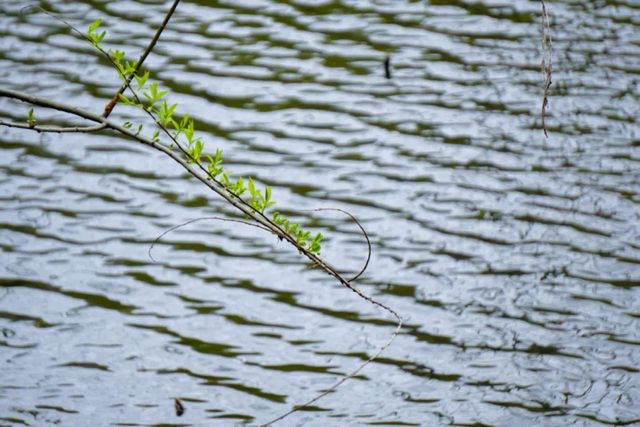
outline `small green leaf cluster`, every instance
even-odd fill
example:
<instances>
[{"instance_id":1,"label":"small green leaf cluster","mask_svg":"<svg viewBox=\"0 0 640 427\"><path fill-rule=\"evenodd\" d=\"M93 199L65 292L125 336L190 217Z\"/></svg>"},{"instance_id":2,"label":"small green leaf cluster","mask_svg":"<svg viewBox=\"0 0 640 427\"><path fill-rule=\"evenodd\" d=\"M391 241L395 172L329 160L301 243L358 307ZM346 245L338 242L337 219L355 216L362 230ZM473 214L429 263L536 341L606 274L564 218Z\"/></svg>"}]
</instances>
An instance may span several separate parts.
<instances>
[{"instance_id":1,"label":"small green leaf cluster","mask_svg":"<svg viewBox=\"0 0 640 427\"><path fill-rule=\"evenodd\" d=\"M36 124L36 121L34 117L34 112L33 108L29 110L28 115L28 125L33 128Z\"/></svg>"},{"instance_id":2,"label":"small green leaf cluster","mask_svg":"<svg viewBox=\"0 0 640 427\"><path fill-rule=\"evenodd\" d=\"M258 190L256 190L254 183L251 177L249 179L248 189L252 199L248 202L250 206L260 213L264 213L267 207L274 205L276 202L271 200L272 191L271 187L265 187L264 194Z\"/></svg>"},{"instance_id":3,"label":"small green leaf cluster","mask_svg":"<svg viewBox=\"0 0 640 427\"><path fill-rule=\"evenodd\" d=\"M239 196L247 190L244 187L243 178L239 177L235 184L231 184L230 179L231 171L224 172L222 165L222 150L216 149L215 157L212 157L208 154L204 154L209 163L207 169L210 176L209 179L217 179L226 187L231 189L235 194ZM196 145L196 148L200 149L201 148Z\"/></svg>"},{"instance_id":4,"label":"small green leaf cluster","mask_svg":"<svg viewBox=\"0 0 640 427\"><path fill-rule=\"evenodd\" d=\"M99 45L99 44L105 37L107 33L108 32L104 31L101 33L96 32L97 28L101 25L102 21L102 19L98 19L92 23L89 28L87 34L89 38L95 46Z\"/></svg>"},{"instance_id":5,"label":"small green leaf cluster","mask_svg":"<svg viewBox=\"0 0 640 427\"><path fill-rule=\"evenodd\" d=\"M109 54L110 54L120 74L125 76L130 74L134 74L136 71L136 62L132 63L128 61L122 61L125 55L125 51L115 50L109 50Z\"/></svg>"},{"instance_id":6,"label":"small green leaf cluster","mask_svg":"<svg viewBox=\"0 0 640 427\"><path fill-rule=\"evenodd\" d=\"M123 125L124 128L129 129L133 126L133 123L128 121L126 121ZM142 132L143 126L144 125L140 124L137 129L136 133L135 134L136 136Z\"/></svg>"},{"instance_id":7,"label":"small green leaf cluster","mask_svg":"<svg viewBox=\"0 0 640 427\"><path fill-rule=\"evenodd\" d=\"M123 60L125 56L125 52L117 49L115 50L109 50L108 52L116 68L121 76L125 76L136 73L136 62L131 63ZM107 33L105 30L100 33L96 31L102 22L102 19L98 19L92 23L87 32L88 38L92 45L102 52L105 52L100 45L100 43L105 37Z\"/></svg>"},{"instance_id":8,"label":"small green leaf cluster","mask_svg":"<svg viewBox=\"0 0 640 427\"><path fill-rule=\"evenodd\" d=\"M272 187L267 187L262 191L256 188L253 178L249 177L247 187L244 180L241 176L232 184L230 179L231 171L224 171L222 164L222 151L217 148L214 157L204 152L204 143L201 137L196 135L195 122L186 114L179 120L173 117L178 104L170 104L166 99L169 92L165 90L159 90L157 82L152 82L147 85L149 77L149 71L142 73L136 70L136 63L125 62L125 52L116 49L107 51L123 81L128 82L128 76L133 75L137 84L136 90L129 84L129 88L134 95L130 98L123 94L119 94L119 104L131 106L144 110L153 116L159 127L170 135L172 141L170 149L175 143L182 147L184 143L185 160L189 163L195 163L203 166L203 158L208 161L207 170L210 179L218 180L229 192L239 196L248 191L251 197L246 203L256 212L264 214L267 208L275 204L272 200ZM300 246L306 248L311 252L319 255L321 248L320 243L323 237L319 232L312 240L310 231L301 230L298 222L291 225L288 219L281 217L277 211L273 215L273 222L282 227L284 231L292 236ZM98 19L89 28L88 35L94 47L104 53L104 49L98 44L104 39L106 32L97 35L96 29L100 26L102 20ZM153 142L160 142L160 131L155 131L152 137ZM130 122L125 122L123 127L130 129L134 124ZM139 91L146 102L144 104L138 95ZM136 135L140 133L143 127L139 125ZM33 116L30 112L30 121Z\"/></svg>"},{"instance_id":9,"label":"small green leaf cluster","mask_svg":"<svg viewBox=\"0 0 640 427\"><path fill-rule=\"evenodd\" d=\"M283 228L288 233L295 237L297 243L302 247L308 247L310 252L320 255L321 247L320 243L324 237L319 231L312 240L310 231L299 229L300 224L297 222L291 224L289 220L281 216L279 212L275 211L272 216L272 221Z\"/></svg>"}]
</instances>

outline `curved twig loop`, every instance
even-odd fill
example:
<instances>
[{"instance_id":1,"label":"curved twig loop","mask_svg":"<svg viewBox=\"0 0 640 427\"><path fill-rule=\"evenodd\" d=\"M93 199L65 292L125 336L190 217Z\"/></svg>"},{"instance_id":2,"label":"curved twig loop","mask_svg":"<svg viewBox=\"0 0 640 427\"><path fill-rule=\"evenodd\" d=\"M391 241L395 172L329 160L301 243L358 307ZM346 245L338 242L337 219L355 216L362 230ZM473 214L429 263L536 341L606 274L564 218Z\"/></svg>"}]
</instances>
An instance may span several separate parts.
<instances>
[{"instance_id":1,"label":"curved twig loop","mask_svg":"<svg viewBox=\"0 0 640 427\"><path fill-rule=\"evenodd\" d=\"M158 263L151 254L152 250L157 243L167 234L177 229L196 222L204 220L217 220L227 222L234 222L258 228L271 233L273 232L269 229L259 224L250 223L246 221L219 217L200 217L172 227L164 232L158 237L154 241L149 248L148 255L153 262Z\"/></svg>"},{"instance_id":2,"label":"curved twig loop","mask_svg":"<svg viewBox=\"0 0 640 427\"><path fill-rule=\"evenodd\" d=\"M347 211L337 208L316 208L318 209L304 210L302 212L328 211L335 211L343 213L349 216L358 226L361 230L366 240L368 248L367 258L364 265L358 273L353 277L346 280L351 283L352 283L356 280L365 272L368 267L371 257L372 249L370 240L367 233L364 228L356 218L352 214Z\"/></svg>"}]
</instances>

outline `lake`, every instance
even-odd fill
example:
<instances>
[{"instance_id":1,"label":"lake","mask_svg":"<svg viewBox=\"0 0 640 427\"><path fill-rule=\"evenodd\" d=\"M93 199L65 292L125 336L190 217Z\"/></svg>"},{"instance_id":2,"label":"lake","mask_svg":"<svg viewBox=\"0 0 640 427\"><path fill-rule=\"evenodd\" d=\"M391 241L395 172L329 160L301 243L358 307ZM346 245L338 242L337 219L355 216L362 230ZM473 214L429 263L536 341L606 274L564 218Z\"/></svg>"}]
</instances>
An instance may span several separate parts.
<instances>
[{"instance_id":1,"label":"lake","mask_svg":"<svg viewBox=\"0 0 640 427\"><path fill-rule=\"evenodd\" d=\"M371 239L372 257L367 271L353 285L399 312L406 322L397 339L377 360L325 398L275 424L283 426L580 426L629 425L640 421L640 4L637 0L547 1L553 40L553 76L544 135L540 116L544 85L540 1L294 0L182 1L144 67L178 105L176 112L194 117L208 153L221 148L228 171L273 188L274 209L324 237L321 257L347 276L357 273L367 258L367 243L357 226L344 214L311 208L341 208L357 216ZM243 218L237 211L161 153L112 132L56 134L0 128L0 426L260 426L333 385L379 349L395 330L395 318L340 285L275 236L235 223L202 220L166 234L148 255L152 242L170 227L201 217ZM99 113L121 84L109 62L56 19L21 8L35 3L57 14L84 32L99 17L108 33L103 44L136 60L159 26L171 2L152 0L107 1L3 0L0 4L0 86L69 103ZM0 120L26 123L29 105L0 98ZM153 135L153 124L137 110L118 105L111 118L144 125L143 134ZM39 124L85 125L74 117L37 107L34 115ZM177 418L173 398L180 398L187 412ZM385 78L384 59L389 53L392 79Z\"/></svg>"}]
</instances>

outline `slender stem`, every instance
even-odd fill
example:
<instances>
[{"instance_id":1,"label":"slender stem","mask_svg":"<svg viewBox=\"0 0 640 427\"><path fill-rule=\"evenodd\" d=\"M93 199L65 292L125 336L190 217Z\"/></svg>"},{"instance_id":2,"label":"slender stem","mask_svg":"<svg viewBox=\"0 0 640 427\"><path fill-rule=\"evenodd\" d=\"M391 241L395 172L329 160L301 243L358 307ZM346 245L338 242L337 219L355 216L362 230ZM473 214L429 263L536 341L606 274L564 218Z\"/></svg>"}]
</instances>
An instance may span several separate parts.
<instances>
[{"instance_id":1,"label":"slender stem","mask_svg":"<svg viewBox=\"0 0 640 427\"><path fill-rule=\"evenodd\" d=\"M149 248L148 253L149 256L153 262L158 262L152 257L151 253L155 245L167 234L179 228L186 226L195 222L206 220L216 220L225 222L229 222L240 223L249 226L258 228L264 230L268 232L272 232L271 230L261 225L254 224L246 221L226 218L216 217L201 217L180 224L172 227L164 232L158 237L154 241Z\"/></svg>"},{"instance_id":2,"label":"slender stem","mask_svg":"<svg viewBox=\"0 0 640 427\"><path fill-rule=\"evenodd\" d=\"M281 420L295 412L308 406L314 403L320 399L336 390L338 386L339 386L348 380L355 377L363 368L375 359L385 350L390 346L395 338L399 333L403 324L402 318L399 318L397 326L391 337L384 345L380 347L378 351L361 364L353 371L334 384L334 385L308 401L301 405L297 405L293 409L266 423L261 425L260 427L265 427L273 424Z\"/></svg>"},{"instance_id":3,"label":"slender stem","mask_svg":"<svg viewBox=\"0 0 640 427\"><path fill-rule=\"evenodd\" d=\"M543 55L542 66L542 71L545 76L544 90L541 111L541 115L543 131L546 138L549 137L545 120L546 116L546 111L549 106L549 92L552 84L553 58L553 45L549 17L546 6L545 0L541 0L542 16L541 30L542 34L542 51ZM545 64L545 57L548 53L548 64Z\"/></svg>"},{"instance_id":4,"label":"slender stem","mask_svg":"<svg viewBox=\"0 0 640 427\"><path fill-rule=\"evenodd\" d=\"M142 65L155 46L165 28L172 16L178 5L181 0L175 0L165 17L159 28L147 47L135 65L135 71L127 76L126 80L112 99L105 107L103 114L103 117L108 118L116 104L119 98L119 95L123 94L131 82L142 66Z\"/></svg>"},{"instance_id":5,"label":"slender stem","mask_svg":"<svg viewBox=\"0 0 640 427\"><path fill-rule=\"evenodd\" d=\"M355 276L351 277L348 282L352 283L360 277L366 270L369 264L371 257L372 249L370 240L368 235L366 231L354 215L344 210L336 208L316 208L318 209L305 210L301 212L335 211L340 212L348 216L355 222L362 232L366 240L368 248L366 261L364 265Z\"/></svg>"},{"instance_id":6,"label":"slender stem","mask_svg":"<svg viewBox=\"0 0 640 427\"><path fill-rule=\"evenodd\" d=\"M35 132L64 133L87 133L99 131L105 128L106 124L102 123L94 126L84 127L49 127L35 126L9 122L5 122L0 119L0 126L3 126L11 128L27 129L37 131Z\"/></svg>"}]
</instances>

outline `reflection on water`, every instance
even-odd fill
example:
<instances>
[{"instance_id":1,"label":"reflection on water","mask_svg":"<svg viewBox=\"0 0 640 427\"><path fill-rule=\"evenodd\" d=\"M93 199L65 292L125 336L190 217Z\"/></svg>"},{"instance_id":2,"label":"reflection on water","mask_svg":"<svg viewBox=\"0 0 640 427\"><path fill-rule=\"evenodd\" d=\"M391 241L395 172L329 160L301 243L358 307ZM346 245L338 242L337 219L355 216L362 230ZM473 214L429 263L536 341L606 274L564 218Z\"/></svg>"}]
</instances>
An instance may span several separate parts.
<instances>
[{"instance_id":1,"label":"reflection on water","mask_svg":"<svg viewBox=\"0 0 640 427\"><path fill-rule=\"evenodd\" d=\"M408 323L394 344L356 379L281 425L319 426L374 425L628 425L639 421L640 139L638 4L634 1L547 2L552 18L556 69L548 121L551 138L544 139L539 115L542 92L539 2L520 0L499 4L492 1L255 0L250 2L189 0L182 3L147 65L177 102L200 122L210 149L222 147L231 170L273 187L279 209L328 236L323 256L346 273L360 269L367 247L355 226L338 213L299 211L324 206L344 208L357 216L371 234L375 256L358 286L403 313ZM392 333L394 320L306 265L294 250L245 226L201 222L169 234L155 249L156 265L146 256L150 243L168 227L199 216L235 214L232 209L162 156L112 134L61 136L0 129L0 425L252 425L269 420L332 384L372 353ZM22 0L3 0L0 6L0 84L100 111L120 84L106 62L54 20L42 15L21 16ZM134 59L149 40L168 6L164 1L49 1L35 1L84 29L96 18L104 18L110 47L124 48ZM0 117L24 121L29 106L0 99ZM36 119L76 122L58 113L36 109ZM392 54L393 80L386 80L382 64L387 53ZM139 114L118 106L119 120L141 121ZM187 413L176 419L173 398L181 398Z\"/></svg>"}]
</instances>

